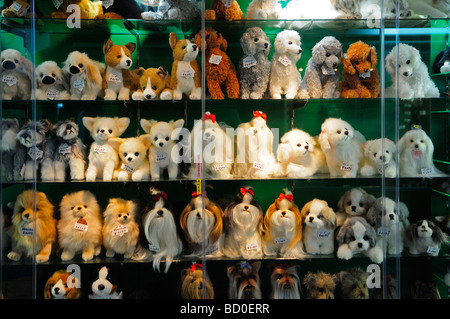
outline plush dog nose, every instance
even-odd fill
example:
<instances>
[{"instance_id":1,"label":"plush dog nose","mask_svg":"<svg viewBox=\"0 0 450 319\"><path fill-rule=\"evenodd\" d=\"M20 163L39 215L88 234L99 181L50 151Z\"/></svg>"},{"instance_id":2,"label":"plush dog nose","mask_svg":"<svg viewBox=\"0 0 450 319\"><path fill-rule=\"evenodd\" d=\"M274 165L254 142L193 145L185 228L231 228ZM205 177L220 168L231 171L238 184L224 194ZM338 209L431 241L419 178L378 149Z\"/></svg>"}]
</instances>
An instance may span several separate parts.
<instances>
[{"instance_id":1,"label":"plush dog nose","mask_svg":"<svg viewBox=\"0 0 450 319\"><path fill-rule=\"evenodd\" d=\"M298 52L298 54L301 54L302 53L302 49L299 49Z\"/></svg>"},{"instance_id":2,"label":"plush dog nose","mask_svg":"<svg viewBox=\"0 0 450 319\"><path fill-rule=\"evenodd\" d=\"M389 217L392 221L394 219L394 215L393 214L389 214Z\"/></svg>"},{"instance_id":3,"label":"plush dog nose","mask_svg":"<svg viewBox=\"0 0 450 319\"><path fill-rule=\"evenodd\" d=\"M404 76L408 76L409 73L408 72L404 72L403 74Z\"/></svg>"},{"instance_id":4,"label":"plush dog nose","mask_svg":"<svg viewBox=\"0 0 450 319\"><path fill-rule=\"evenodd\" d=\"M281 216L285 216L286 214L287 213L283 211L281 214L283 215Z\"/></svg>"},{"instance_id":5,"label":"plush dog nose","mask_svg":"<svg viewBox=\"0 0 450 319\"><path fill-rule=\"evenodd\" d=\"M103 290L105 289L105 286L101 284L101 285L98 286L98 290L102 291Z\"/></svg>"},{"instance_id":6,"label":"plush dog nose","mask_svg":"<svg viewBox=\"0 0 450 319\"><path fill-rule=\"evenodd\" d=\"M419 147L416 143L415 148L419 148Z\"/></svg>"},{"instance_id":7,"label":"plush dog nose","mask_svg":"<svg viewBox=\"0 0 450 319\"><path fill-rule=\"evenodd\" d=\"M149 100L150 98L151 100L151 96L152 95L149 94L145 95L145 98Z\"/></svg>"},{"instance_id":8,"label":"plush dog nose","mask_svg":"<svg viewBox=\"0 0 450 319\"><path fill-rule=\"evenodd\" d=\"M315 217L310 217L309 220L311 222L313 222L314 218Z\"/></svg>"},{"instance_id":9,"label":"plush dog nose","mask_svg":"<svg viewBox=\"0 0 450 319\"><path fill-rule=\"evenodd\" d=\"M164 146L164 143L160 142L159 145L160 147Z\"/></svg>"},{"instance_id":10,"label":"plush dog nose","mask_svg":"<svg viewBox=\"0 0 450 319\"><path fill-rule=\"evenodd\" d=\"M102 129L101 128L100 133L105 133L105 131L106 130Z\"/></svg>"},{"instance_id":11,"label":"plush dog nose","mask_svg":"<svg viewBox=\"0 0 450 319\"><path fill-rule=\"evenodd\" d=\"M127 66L130 66L131 64L131 60L126 60Z\"/></svg>"},{"instance_id":12,"label":"plush dog nose","mask_svg":"<svg viewBox=\"0 0 450 319\"><path fill-rule=\"evenodd\" d=\"M60 289L58 288L60 287L55 287L54 290L55 293L58 294Z\"/></svg>"},{"instance_id":13,"label":"plush dog nose","mask_svg":"<svg viewBox=\"0 0 450 319\"><path fill-rule=\"evenodd\" d=\"M248 210L249 207L248 206L244 206L244 209L247 210Z\"/></svg>"},{"instance_id":14,"label":"plush dog nose","mask_svg":"<svg viewBox=\"0 0 450 319\"><path fill-rule=\"evenodd\" d=\"M363 244L359 242L358 244L358 248L362 248L363 246Z\"/></svg>"},{"instance_id":15,"label":"plush dog nose","mask_svg":"<svg viewBox=\"0 0 450 319\"><path fill-rule=\"evenodd\" d=\"M192 45L193 52L194 51L198 50L197 49L197 45L193 44L195 45Z\"/></svg>"},{"instance_id":16,"label":"plush dog nose","mask_svg":"<svg viewBox=\"0 0 450 319\"><path fill-rule=\"evenodd\" d=\"M335 62L334 64L333 62L333 68L336 68L338 65L339 64Z\"/></svg>"},{"instance_id":17,"label":"plush dog nose","mask_svg":"<svg viewBox=\"0 0 450 319\"><path fill-rule=\"evenodd\" d=\"M25 133L21 135L23 136L22 137L25 139L29 138L31 136L29 134Z\"/></svg>"},{"instance_id":18,"label":"plush dog nose","mask_svg":"<svg viewBox=\"0 0 450 319\"><path fill-rule=\"evenodd\" d=\"M131 159L133 158L129 157L126 159L130 162L133 160Z\"/></svg>"},{"instance_id":19,"label":"plush dog nose","mask_svg":"<svg viewBox=\"0 0 450 319\"><path fill-rule=\"evenodd\" d=\"M77 66L73 65L69 68L70 73L75 74L80 72L80 70Z\"/></svg>"},{"instance_id":20,"label":"plush dog nose","mask_svg":"<svg viewBox=\"0 0 450 319\"><path fill-rule=\"evenodd\" d=\"M123 218L125 221L127 219L127 215L124 215Z\"/></svg>"},{"instance_id":21,"label":"plush dog nose","mask_svg":"<svg viewBox=\"0 0 450 319\"><path fill-rule=\"evenodd\" d=\"M267 48L268 48L269 44L270 43L265 42L267 43L264 43L264 47Z\"/></svg>"},{"instance_id":22,"label":"plush dog nose","mask_svg":"<svg viewBox=\"0 0 450 319\"><path fill-rule=\"evenodd\" d=\"M369 72L369 69L364 69L365 74L366 73Z\"/></svg>"},{"instance_id":23,"label":"plush dog nose","mask_svg":"<svg viewBox=\"0 0 450 319\"><path fill-rule=\"evenodd\" d=\"M28 214L30 213L27 213L23 215L23 217L28 219L30 215Z\"/></svg>"},{"instance_id":24,"label":"plush dog nose","mask_svg":"<svg viewBox=\"0 0 450 319\"><path fill-rule=\"evenodd\" d=\"M42 83L47 84L51 84L55 83L56 80L52 77L50 76L46 76L42 79Z\"/></svg>"},{"instance_id":25,"label":"plush dog nose","mask_svg":"<svg viewBox=\"0 0 450 319\"><path fill-rule=\"evenodd\" d=\"M352 211L356 211L356 208L358 207L354 206L351 206Z\"/></svg>"},{"instance_id":26,"label":"plush dog nose","mask_svg":"<svg viewBox=\"0 0 450 319\"><path fill-rule=\"evenodd\" d=\"M348 131L344 131L346 132L343 134L348 135L349 135L349 132Z\"/></svg>"},{"instance_id":27,"label":"plush dog nose","mask_svg":"<svg viewBox=\"0 0 450 319\"><path fill-rule=\"evenodd\" d=\"M307 145L306 144L304 148L307 150L309 149L309 146Z\"/></svg>"},{"instance_id":28,"label":"plush dog nose","mask_svg":"<svg viewBox=\"0 0 450 319\"><path fill-rule=\"evenodd\" d=\"M71 124L67 124L66 127L67 131L68 130L72 129L73 126Z\"/></svg>"},{"instance_id":29,"label":"plush dog nose","mask_svg":"<svg viewBox=\"0 0 450 319\"><path fill-rule=\"evenodd\" d=\"M16 66L14 62L7 60L2 63L3 68L8 70L12 70L16 68Z\"/></svg>"},{"instance_id":30,"label":"plush dog nose","mask_svg":"<svg viewBox=\"0 0 450 319\"><path fill-rule=\"evenodd\" d=\"M196 215L198 219L199 218L200 220L201 216L199 212L198 211Z\"/></svg>"},{"instance_id":31,"label":"plush dog nose","mask_svg":"<svg viewBox=\"0 0 450 319\"><path fill-rule=\"evenodd\" d=\"M83 207L81 205L77 205L79 206L76 206L76 210L80 211L80 209L81 211Z\"/></svg>"},{"instance_id":32,"label":"plush dog nose","mask_svg":"<svg viewBox=\"0 0 450 319\"><path fill-rule=\"evenodd\" d=\"M380 156L380 160L384 162L386 160L385 156Z\"/></svg>"}]
</instances>

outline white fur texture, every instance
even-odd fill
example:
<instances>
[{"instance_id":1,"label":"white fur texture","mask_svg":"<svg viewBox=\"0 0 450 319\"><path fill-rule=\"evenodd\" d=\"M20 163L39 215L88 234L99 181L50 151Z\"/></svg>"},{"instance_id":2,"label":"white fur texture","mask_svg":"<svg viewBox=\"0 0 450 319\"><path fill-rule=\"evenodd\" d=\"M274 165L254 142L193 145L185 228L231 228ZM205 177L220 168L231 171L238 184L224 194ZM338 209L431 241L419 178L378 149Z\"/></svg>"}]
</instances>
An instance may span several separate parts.
<instances>
[{"instance_id":1,"label":"white fur texture","mask_svg":"<svg viewBox=\"0 0 450 319\"><path fill-rule=\"evenodd\" d=\"M282 9L281 5L278 0L252 0L249 5L246 12L245 19L279 19L282 14Z\"/></svg>"},{"instance_id":2,"label":"white fur texture","mask_svg":"<svg viewBox=\"0 0 450 319\"><path fill-rule=\"evenodd\" d=\"M373 176L384 172L384 176L389 178L395 177L397 173L396 152L397 151L396 144L392 141L386 138L379 138L381 139L371 140L367 141L364 147L364 159L360 169L361 176Z\"/></svg>"},{"instance_id":3,"label":"white fur texture","mask_svg":"<svg viewBox=\"0 0 450 319\"><path fill-rule=\"evenodd\" d=\"M30 99L31 95L31 84L33 68L32 62L23 56L19 51L12 49L6 49L1 52L0 56L1 60L0 85L2 95L2 99L7 100L15 99L24 100Z\"/></svg>"},{"instance_id":4,"label":"white fur texture","mask_svg":"<svg viewBox=\"0 0 450 319\"><path fill-rule=\"evenodd\" d=\"M361 18L364 19L381 19L381 15L385 19L394 19L398 16L399 19L411 19L414 13L409 7L408 0L384 0L383 5L383 12L381 12L381 0L361 0L360 10ZM399 11L397 15L397 5L399 9Z\"/></svg>"},{"instance_id":5,"label":"white fur texture","mask_svg":"<svg viewBox=\"0 0 450 319\"><path fill-rule=\"evenodd\" d=\"M56 62L52 61L47 61L42 63L37 67L35 71L36 85L37 87L35 95L37 100L66 100L70 99L69 84L66 76L59 67Z\"/></svg>"},{"instance_id":6,"label":"white fur texture","mask_svg":"<svg viewBox=\"0 0 450 319\"><path fill-rule=\"evenodd\" d=\"M108 278L109 269L105 266L99 270L99 278L93 282L91 286L92 292L93 293L89 295L89 299L123 299L123 293L117 291L117 286L112 283Z\"/></svg>"},{"instance_id":7,"label":"white fur texture","mask_svg":"<svg viewBox=\"0 0 450 319\"><path fill-rule=\"evenodd\" d=\"M147 155L148 147L151 143L149 134L144 134L139 137L122 139L118 138L113 138L109 140L109 143L115 147L118 151L121 161L119 165L118 170L114 173L119 181L137 181L148 180L150 177L150 168Z\"/></svg>"}]
</instances>

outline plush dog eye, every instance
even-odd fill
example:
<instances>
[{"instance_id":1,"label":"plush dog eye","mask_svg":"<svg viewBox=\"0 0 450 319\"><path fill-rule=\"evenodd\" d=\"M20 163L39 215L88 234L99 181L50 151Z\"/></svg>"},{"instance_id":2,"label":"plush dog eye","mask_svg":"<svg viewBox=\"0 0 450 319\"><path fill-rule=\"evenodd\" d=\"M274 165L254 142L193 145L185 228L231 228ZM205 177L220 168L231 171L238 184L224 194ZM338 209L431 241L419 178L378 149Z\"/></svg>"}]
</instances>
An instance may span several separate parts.
<instances>
[{"instance_id":1,"label":"plush dog eye","mask_svg":"<svg viewBox=\"0 0 450 319\"><path fill-rule=\"evenodd\" d=\"M84 208L87 208L87 205L84 205Z\"/></svg>"},{"instance_id":2,"label":"plush dog eye","mask_svg":"<svg viewBox=\"0 0 450 319\"><path fill-rule=\"evenodd\" d=\"M322 220L322 217L324 216L320 215L316 217L320 220L321 218Z\"/></svg>"},{"instance_id":3,"label":"plush dog eye","mask_svg":"<svg viewBox=\"0 0 450 319\"><path fill-rule=\"evenodd\" d=\"M408 60L407 59L406 64L410 64L410 60Z\"/></svg>"},{"instance_id":4,"label":"plush dog eye","mask_svg":"<svg viewBox=\"0 0 450 319\"><path fill-rule=\"evenodd\" d=\"M355 63L354 61L355 65L359 65L359 61L355 61Z\"/></svg>"},{"instance_id":5,"label":"plush dog eye","mask_svg":"<svg viewBox=\"0 0 450 319\"><path fill-rule=\"evenodd\" d=\"M255 37L254 42L258 42L259 40L260 39L256 38Z\"/></svg>"},{"instance_id":6,"label":"plush dog eye","mask_svg":"<svg viewBox=\"0 0 450 319\"><path fill-rule=\"evenodd\" d=\"M359 203L359 206L362 207L364 206L363 203Z\"/></svg>"},{"instance_id":7,"label":"plush dog eye","mask_svg":"<svg viewBox=\"0 0 450 319\"><path fill-rule=\"evenodd\" d=\"M297 143L297 147L301 147L301 146L300 142L298 145Z\"/></svg>"},{"instance_id":8,"label":"plush dog eye","mask_svg":"<svg viewBox=\"0 0 450 319\"><path fill-rule=\"evenodd\" d=\"M369 237L366 235L362 238L367 241L369 240Z\"/></svg>"},{"instance_id":9,"label":"plush dog eye","mask_svg":"<svg viewBox=\"0 0 450 319\"><path fill-rule=\"evenodd\" d=\"M326 57L328 57L332 55L330 53L326 53Z\"/></svg>"},{"instance_id":10,"label":"plush dog eye","mask_svg":"<svg viewBox=\"0 0 450 319\"><path fill-rule=\"evenodd\" d=\"M414 140L412 139L409 141L412 143L414 143Z\"/></svg>"},{"instance_id":11,"label":"plush dog eye","mask_svg":"<svg viewBox=\"0 0 450 319\"><path fill-rule=\"evenodd\" d=\"M207 34L206 37L206 39L209 39L210 38L210 34Z\"/></svg>"},{"instance_id":12,"label":"plush dog eye","mask_svg":"<svg viewBox=\"0 0 450 319\"><path fill-rule=\"evenodd\" d=\"M320 287L322 288L318 288L318 292L323 293L324 292L324 288Z\"/></svg>"},{"instance_id":13,"label":"plush dog eye","mask_svg":"<svg viewBox=\"0 0 450 319\"><path fill-rule=\"evenodd\" d=\"M351 241L355 241L355 237L354 236L350 236L349 240Z\"/></svg>"},{"instance_id":14,"label":"plush dog eye","mask_svg":"<svg viewBox=\"0 0 450 319\"><path fill-rule=\"evenodd\" d=\"M45 76L42 74L40 74L40 77L43 78Z\"/></svg>"},{"instance_id":15,"label":"plush dog eye","mask_svg":"<svg viewBox=\"0 0 450 319\"><path fill-rule=\"evenodd\" d=\"M157 141L158 139L158 137L155 137L154 140Z\"/></svg>"},{"instance_id":16,"label":"plush dog eye","mask_svg":"<svg viewBox=\"0 0 450 319\"><path fill-rule=\"evenodd\" d=\"M184 50L186 47L187 46L182 46L182 50Z\"/></svg>"},{"instance_id":17,"label":"plush dog eye","mask_svg":"<svg viewBox=\"0 0 450 319\"><path fill-rule=\"evenodd\" d=\"M389 152L390 151L386 150L386 153L389 154Z\"/></svg>"},{"instance_id":18,"label":"plush dog eye","mask_svg":"<svg viewBox=\"0 0 450 319\"><path fill-rule=\"evenodd\" d=\"M401 68L401 64L400 63L398 67Z\"/></svg>"},{"instance_id":19,"label":"plush dog eye","mask_svg":"<svg viewBox=\"0 0 450 319\"><path fill-rule=\"evenodd\" d=\"M341 130L339 130L338 129L337 134L341 134Z\"/></svg>"},{"instance_id":20,"label":"plush dog eye","mask_svg":"<svg viewBox=\"0 0 450 319\"><path fill-rule=\"evenodd\" d=\"M14 60L16 64L20 62L16 59Z\"/></svg>"},{"instance_id":21,"label":"plush dog eye","mask_svg":"<svg viewBox=\"0 0 450 319\"><path fill-rule=\"evenodd\" d=\"M352 204L351 201L348 201L347 204L349 206Z\"/></svg>"},{"instance_id":22,"label":"plush dog eye","mask_svg":"<svg viewBox=\"0 0 450 319\"><path fill-rule=\"evenodd\" d=\"M152 89L155 90L158 88L156 86L152 86Z\"/></svg>"},{"instance_id":23,"label":"plush dog eye","mask_svg":"<svg viewBox=\"0 0 450 319\"><path fill-rule=\"evenodd\" d=\"M80 68L83 68L83 64L79 63L81 64L78 64L79 69Z\"/></svg>"},{"instance_id":24,"label":"plush dog eye","mask_svg":"<svg viewBox=\"0 0 450 319\"><path fill-rule=\"evenodd\" d=\"M165 140L168 141L169 141L169 137L166 137Z\"/></svg>"},{"instance_id":25,"label":"plush dog eye","mask_svg":"<svg viewBox=\"0 0 450 319\"><path fill-rule=\"evenodd\" d=\"M53 72L52 75L51 73L52 77L56 77L56 76Z\"/></svg>"},{"instance_id":26,"label":"plush dog eye","mask_svg":"<svg viewBox=\"0 0 450 319\"><path fill-rule=\"evenodd\" d=\"M278 280L283 278L283 275L281 274L277 274L277 278Z\"/></svg>"},{"instance_id":27,"label":"plush dog eye","mask_svg":"<svg viewBox=\"0 0 450 319\"><path fill-rule=\"evenodd\" d=\"M121 55L118 55L117 58L120 59L121 57Z\"/></svg>"},{"instance_id":28,"label":"plush dog eye","mask_svg":"<svg viewBox=\"0 0 450 319\"><path fill-rule=\"evenodd\" d=\"M377 153L373 153L375 154L372 156L376 157L377 155Z\"/></svg>"},{"instance_id":29,"label":"plush dog eye","mask_svg":"<svg viewBox=\"0 0 450 319\"><path fill-rule=\"evenodd\" d=\"M292 45L292 41L289 41L288 44L291 45Z\"/></svg>"},{"instance_id":30,"label":"plush dog eye","mask_svg":"<svg viewBox=\"0 0 450 319\"><path fill-rule=\"evenodd\" d=\"M134 156L135 155L137 158L139 156L139 152L135 152Z\"/></svg>"},{"instance_id":31,"label":"plush dog eye","mask_svg":"<svg viewBox=\"0 0 450 319\"><path fill-rule=\"evenodd\" d=\"M74 210L75 207L70 208L73 210Z\"/></svg>"},{"instance_id":32,"label":"plush dog eye","mask_svg":"<svg viewBox=\"0 0 450 319\"><path fill-rule=\"evenodd\" d=\"M110 129L107 131L111 134L112 134L112 130Z\"/></svg>"},{"instance_id":33,"label":"plush dog eye","mask_svg":"<svg viewBox=\"0 0 450 319\"><path fill-rule=\"evenodd\" d=\"M119 218L122 217L122 214L119 214L118 216Z\"/></svg>"},{"instance_id":34,"label":"plush dog eye","mask_svg":"<svg viewBox=\"0 0 450 319\"><path fill-rule=\"evenodd\" d=\"M129 153L124 153L124 157L126 157L128 154Z\"/></svg>"},{"instance_id":35,"label":"plush dog eye","mask_svg":"<svg viewBox=\"0 0 450 319\"><path fill-rule=\"evenodd\" d=\"M420 140L420 143L424 143L424 141L422 140Z\"/></svg>"}]
</instances>

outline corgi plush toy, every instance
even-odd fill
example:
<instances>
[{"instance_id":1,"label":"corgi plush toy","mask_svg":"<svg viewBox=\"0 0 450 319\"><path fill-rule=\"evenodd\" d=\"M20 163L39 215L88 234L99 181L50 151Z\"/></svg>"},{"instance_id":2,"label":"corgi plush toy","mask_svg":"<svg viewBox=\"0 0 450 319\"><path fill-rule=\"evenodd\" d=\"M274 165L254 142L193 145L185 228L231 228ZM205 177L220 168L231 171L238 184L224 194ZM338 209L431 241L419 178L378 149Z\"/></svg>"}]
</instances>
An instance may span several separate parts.
<instances>
[{"instance_id":1,"label":"corgi plush toy","mask_svg":"<svg viewBox=\"0 0 450 319\"><path fill-rule=\"evenodd\" d=\"M139 87L139 78L137 74L129 70L132 65L131 55L136 48L136 44L132 43L128 43L124 45L115 45L109 38L103 46L103 51L105 58L106 67L103 76L103 88L105 92L104 100L129 100L131 92L137 90Z\"/></svg>"},{"instance_id":2,"label":"corgi plush toy","mask_svg":"<svg viewBox=\"0 0 450 319\"><path fill-rule=\"evenodd\" d=\"M187 39L179 40L175 33L171 32L169 38L169 44L173 51L173 59L171 83L170 86L173 91L173 99L178 100L182 99L184 93L186 95L192 100L199 100L201 97L201 72L199 64L196 59L199 52L199 49L197 45Z\"/></svg>"},{"instance_id":3,"label":"corgi plush toy","mask_svg":"<svg viewBox=\"0 0 450 319\"><path fill-rule=\"evenodd\" d=\"M168 72L164 67L160 66L159 68L151 68L145 69L141 67L133 71L139 76L139 88L131 94L132 100L146 101L156 99L158 98L162 100L170 100L173 98L172 91L170 88L170 80L171 78Z\"/></svg>"},{"instance_id":4,"label":"corgi plush toy","mask_svg":"<svg viewBox=\"0 0 450 319\"><path fill-rule=\"evenodd\" d=\"M119 160L117 152L112 145L108 143L109 138L118 137L124 132L130 123L130 119L125 117L119 118L99 117L95 118L89 117L83 117L83 124L90 133L94 141L91 145L88 158L89 162L88 168L86 172L86 181L95 181L97 177L103 177L103 181L111 181L113 177L114 171L118 168Z\"/></svg>"}]
</instances>

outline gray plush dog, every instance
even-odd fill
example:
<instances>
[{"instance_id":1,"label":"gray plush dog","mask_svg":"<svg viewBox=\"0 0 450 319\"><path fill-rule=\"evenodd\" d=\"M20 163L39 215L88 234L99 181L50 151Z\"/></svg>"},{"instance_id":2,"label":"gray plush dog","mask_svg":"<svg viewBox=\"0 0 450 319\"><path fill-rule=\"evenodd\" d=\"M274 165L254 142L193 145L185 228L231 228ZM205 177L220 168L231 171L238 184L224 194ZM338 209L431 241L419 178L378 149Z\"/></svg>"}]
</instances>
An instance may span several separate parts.
<instances>
[{"instance_id":1,"label":"gray plush dog","mask_svg":"<svg viewBox=\"0 0 450 319\"><path fill-rule=\"evenodd\" d=\"M149 20L178 20L191 19L195 20L201 18L201 10L200 3L195 0L152 0L148 2L158 3L158 8L156 12L150 11L142 12L141 15L142 19Z\"/></svg>"},{"instance_id":2,"label":"gray plush dog","mask_svg":"<svg viewBox=\"0 0 450 319\"><path fill-rule=\"evenodd\" d=\"M253 27L246 30L240 40L241 46L244 52L244 56L240 59L239 63L240 79L239 77L241 96L242 99L259 99L263 98L268 86L270 75L271 64L267 57L271 47L270 40L262 29L258 27Z\"/></svg>"},{"instance_id":3,"label":"gray plush dog","mask_svg":"<svg viewBox=\"0 0 450 319\"><path fill-rule=\"evenodd\" d=\"M337 88L339 77L339 69L342 63L343 59L342 45L334 36L326 36L313 47L312 52L312 56L308 62L305 72L305 75L298 94L298 98L314 98L318 99L322 98L327 99L340 97L340 93Z\"/></svg>"},{"instance_id":4,"label":"gray plush dog","mask_svg":"<svg viewBox=\"0 0 450 319\"><path fill-rule=\"evenodd\" d=\"M20 129L19 121L14 118L9 119L2 119L2 127L1 135L2 139L0 149L2 156L2 164L4 171L3 173L6 181L10 181L14 180L14 173L13 175L14 167L14 158L18 142L16 137Z\"/></svg>"}]
</instances>

